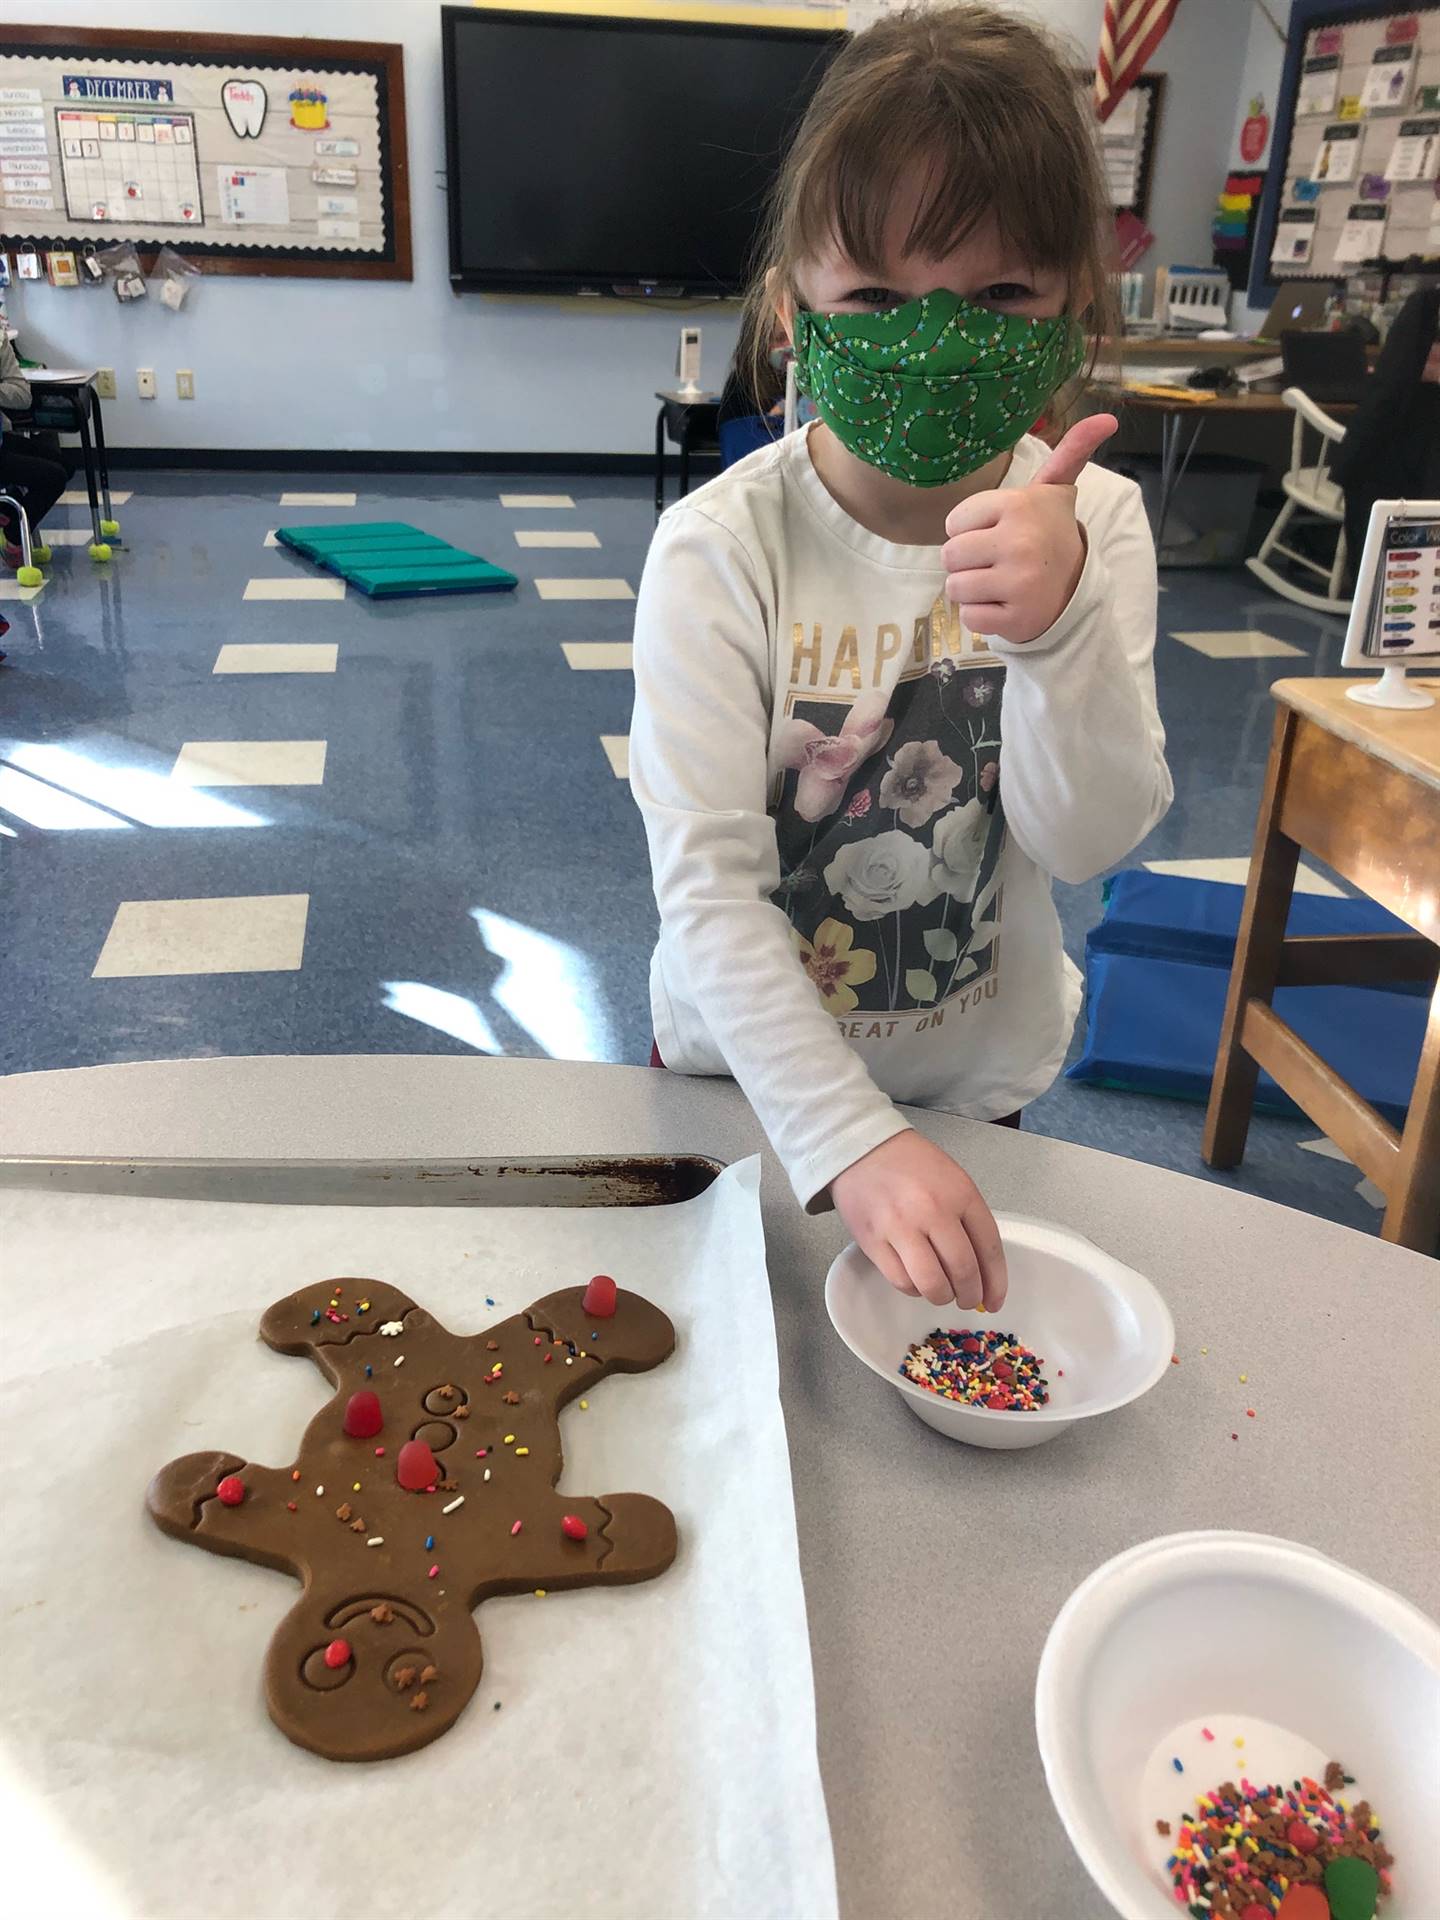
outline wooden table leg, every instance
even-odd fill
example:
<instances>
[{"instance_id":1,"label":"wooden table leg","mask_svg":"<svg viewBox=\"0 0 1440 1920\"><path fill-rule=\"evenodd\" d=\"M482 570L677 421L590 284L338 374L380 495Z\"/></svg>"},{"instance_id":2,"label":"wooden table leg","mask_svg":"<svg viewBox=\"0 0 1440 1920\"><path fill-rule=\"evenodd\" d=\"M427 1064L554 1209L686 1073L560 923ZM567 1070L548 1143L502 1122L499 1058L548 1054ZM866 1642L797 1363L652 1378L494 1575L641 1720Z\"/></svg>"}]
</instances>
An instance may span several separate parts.
<instances>
[{"instance_id":1,"label":"wooden table leg","mask_svg":"<svg viewBox=\"0 0 1440 1920\"><path fill-rule=\"evenodd\" d=\"M1260 805L1248 883L1229 986L1206 1121L1202 1151L1206 1164L1220 1169L1238 1166L1244 1154L1259 1068L1239 1042L1246 1004L1254 998L1269 1003L1276 984L1299 853L1298 844L1279 832L1275 823L1283 790L1290 747L1298 721L1293 710L1282 706L1277 710L1266 777Z\"/></svg>"},{"instance_id":2,"label":"wooden table leg","mask_svg":"<svg viewBox=\"0 0 1440 1920\"><path fill-rule=\"evenodd\" d=\"M1436 987L1431 1003L1427 1028L1395 1173L1389 1184L1388 1203L1382 1227L1383 1239L1429 1254L1435 1255L1440 1234L1440 984Z\"/></svg>"}]
</instances>

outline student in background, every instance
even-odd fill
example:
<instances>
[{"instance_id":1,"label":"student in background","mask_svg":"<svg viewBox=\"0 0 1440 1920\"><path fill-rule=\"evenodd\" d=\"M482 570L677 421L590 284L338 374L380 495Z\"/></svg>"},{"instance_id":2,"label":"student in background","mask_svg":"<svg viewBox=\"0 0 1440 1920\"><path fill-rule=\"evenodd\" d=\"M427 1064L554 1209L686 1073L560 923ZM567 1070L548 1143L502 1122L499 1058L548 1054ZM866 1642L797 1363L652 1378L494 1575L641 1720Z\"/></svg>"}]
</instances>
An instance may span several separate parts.
<instances>
[{"instance_id":1,"label":"student in background","mask_svg":"<svg viewBox=\"0 0 1440 1920\"><path fill-rule=\"evenodd\" d=\"M988 6L961 5L885 18L842 49L822 80L777 181L765 267L752 293L751 339L761 348L778 316L820 419L735 465L662 516L637 601L630 781L646 825L662 928L651 976L653 1028L663 1063L687 1073L732 1073L754 1106L805 1207L832 1203L891 1285L942 1305L1000 1304L1007 1281L994 1218L965 1170L900 1116L896 1100L1012 1123L1059 1071L1078 1006L1078 978L1064 955L1050 878L1080 883L1124 858L1164 813L1172 795L1154 689L1155 555L1135 483L1086 463L1116 424L1108 415L1081 421L1053 451L1026 431L1081 367L1112 313L1108 200L1069 56L1032 24Z\"/></svg>"},{"instance_id":2,"label":"student in background","mask_svg":"<svg viewBox=\"0 0 1440 1920\"><path fill-rule=\"evenodd\" d=\"M1397 314L1359 404L1332 461L1332 475L1344 492L1347 551L1352 587L1363 549L1371 509L1378 498L1440 498L1440 284L1412 293Z\"/></svg>"},{"instance_id":3,"label":"student in background","mask_svg":"<svg viewBox=\"0 0 1440 1920\"><path fill-rule=\"evenodd\" d=\"M68 483L68 469L59 461L31 448L24 439L15 435L8 415L29 412L32 402L31 391L8 335L0 326L0 491L20 495L29 521L33 541L41 542L40 526ZM10 509L0 505L0 527L3 531L6 562L13 567L20 564L19 528Z\"/></svg>"}]
</instances>

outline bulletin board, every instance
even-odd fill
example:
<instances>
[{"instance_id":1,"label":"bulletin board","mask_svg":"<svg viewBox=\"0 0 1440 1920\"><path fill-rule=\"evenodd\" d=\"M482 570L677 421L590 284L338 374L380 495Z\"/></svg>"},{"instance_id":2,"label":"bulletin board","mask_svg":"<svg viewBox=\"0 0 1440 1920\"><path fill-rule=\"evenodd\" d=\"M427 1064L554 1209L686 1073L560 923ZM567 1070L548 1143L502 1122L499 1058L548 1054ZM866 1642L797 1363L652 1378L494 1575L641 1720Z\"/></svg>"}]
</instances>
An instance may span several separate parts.
<instances>
[{"instance_id":1,"label":"bulletin board","mask_svg":"<svg viewBox=\"0 0 1440 1920\"><path fill-rule=\"evenodd\" d=\"M402 49L398 45L195 33L160 35L122 30L0 26L0 246L72 250L130 240L144 253L172 244L210 272L402 279L412 278Z\"/></svg>"},{"instance_id":2,"label":"bulletin board","mask_svg":"<svg viewBox=\"0 0 1440 1920\"><path fill-rule=\"evenodd\" d=\"M1283 169L1262 240L1269 280L1340 279L1375 266L1395 268L1440 258L1440 5L1296 8L1296 31L1282 88Z\"/></svg>"},{"instance_id":3,"label":"bulletin board","mask_svg":"<svg viewBox=\"0 0 1440 1920\"><path fill-rule=\"evenodd\" d=\"M1160 73L1143 73L1135 78L1106 121L1095 121L1095 132L1112 208L1115 212L1130 211L1143 221L1147 216L1165 76ZM1094 118L1094 71L1079 76L1086 119Z\"/></svg>"}]
</instances>

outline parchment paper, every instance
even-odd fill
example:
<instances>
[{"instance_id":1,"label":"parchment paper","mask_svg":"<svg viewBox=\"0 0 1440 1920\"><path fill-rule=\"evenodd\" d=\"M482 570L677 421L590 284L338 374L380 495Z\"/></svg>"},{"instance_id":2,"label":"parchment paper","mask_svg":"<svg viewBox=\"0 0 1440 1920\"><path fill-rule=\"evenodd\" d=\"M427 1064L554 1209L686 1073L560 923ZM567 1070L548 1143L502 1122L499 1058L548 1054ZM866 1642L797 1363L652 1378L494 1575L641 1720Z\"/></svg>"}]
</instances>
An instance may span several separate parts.
<instances>
[{"instance_id":1,"label":"parchment paper","mask_svg":"<svg viewBox=\"0 0 1440 1920\"><path fill-rule=\"evenodd\" d=\"M359 1920L363 1917L624 1915L630 1920L835 1920L831 1846L816 1757L812 1681L754 1159L684 1206L642 1210L288 1207L17 1193L0 1196L3 1687L0 1691L0 1852L10 1913L103 1920ZM283 1466L330 1389L310 1360L274 1354L256 1338L263 1308L303 1284L343 1274L390 1279L462 1334L602 1269L665 1307L677 1325L677 1354L652 1374L608 1379L561 1417L569 1489L650 1492L675 1510L682 1546L673 1570L643 1586L486 1602L479 1610L487 1670L462 1720L422 1753L367 1766L329 1763L291 1745L269 1721L260 1691L264 1649L296 1591L285 1575L199 1551L158 1532L141 1508L149 1476L171 1456L212 1447Z\"/></svg>"}]
</instances>

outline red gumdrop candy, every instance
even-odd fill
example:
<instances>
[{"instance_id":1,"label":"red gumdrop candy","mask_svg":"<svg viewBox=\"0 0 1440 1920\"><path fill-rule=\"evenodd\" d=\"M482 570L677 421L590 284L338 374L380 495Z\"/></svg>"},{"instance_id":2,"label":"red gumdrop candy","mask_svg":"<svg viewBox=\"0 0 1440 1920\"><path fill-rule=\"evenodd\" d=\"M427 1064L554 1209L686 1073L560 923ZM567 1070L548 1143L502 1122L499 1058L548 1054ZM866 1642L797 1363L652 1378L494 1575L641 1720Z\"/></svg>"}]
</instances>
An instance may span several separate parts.
<instances>
[{"instance_id":1,"label":"red gumdrop candy","mask_svg":"<svg viewBox=\"0 0 1440 1920\"><path fill-rule=\"evenodd\" d=\"M561 1525L563 1534L569 1539L575 1541L584 1541L588 1536L588 1526L580 1517L572 1514L567 1514L562 1519Z\"/></svg>"},{"instance_id":2,"label":"red gumdrop candy","mask_svg":"<svg viewBox=\"0 0 1440 1920\"><path fill-rule=\"evenodd\" d=\"M1011 1397L1007 1392L997 1391L989 1396L985 1402L986 1407L993 1410L1006 1410L1010 1408L1011 1402Z\"/></svg>"},{"instance_id":3,"label":"red gumdrop candy","mask_svg":"<svg viewBox=\"0 0 1440 1920\"><path fill-rule=\"evenodd\" d=\"M1303 1821L1296 1819L1289 1824L1286 1831L1286 1838L1293 1847L1303 1855L1315 1851L1319 1844L1319 1837L1311 1827Z\"/></svg>"},{"instance_id":4,"label":"red gumdrop candy","mask_svg":"<svg viewBox=\"0 0 1440 1920\"><path fill-rule=\"evenodd\" d=\"M1270 1908L1262 1907L1258 1902L1251 1902L1242 1911L1241 1920L1273 1920L1273 1913Z\"/></svg>"},{"instance_id":5,"label":"red gumdrop candy","mask_svg":"<svg viewBox=\"0 0 1440 1920\"><path fill-rule=\"evenodd\" d=\"M428 1443L413 1439L400 1446L396 1463L396 1478L399 1485L406 1490L417 1491L433 1487L440 1477L440 1471Z\"/></svg>"},{"instance_id":6,"label":"red gumdrop candy","mask_svg":"<svg viewBox=\"0 0 1440 1920\"><path fill-rule=\"evenodd\" d=\"M592 1277L586 1288L582 1300L582 1308L588 1316L600 1318L609 1318L615 1314L617 1303L617 1288L615 1280L606 1274Z\"/></svg>"},{"instance_id":7,"label":"red gumdrop candy","mask_svg":"<svg viewBox=\"0 0 1440 1920\"><path fill-rule=\"evenodd\" d=\"M216 1490L217 1496L222 1503L228 1506L238 1506L245 1498L246 1488L242 1480L237 1475L228 1475L219 1482Z\"/></svg>"},{"instance_id":8,"label":"red gumdrop candy","mask_svg":"<svg viewBox=\"0 0 1440 1920\"><path fill-rule=\"evenodd\" d=\"M1326 1895L1320 1888L1306 1882L1296 1881L1288 1888L1276 1913L1276 1920L1329 1920L1330 1910Z\"/></svg>"},{"instance_id":9,"label":"red gumdrop candy","mask_svg":"<svg viewBox=\"0 0 1440 1920\"><path fill-rule=\"evenodd\" d=\"M352 1657L350 1645L346 1640L338 1638L325 1647L323 1658L327 1668L337 1669L349 1663Z\"/></svg>"},{"instance_id":10,"label":"red gumdrop candy","mask_svg":"<svg viewBox=\"0 0 1440 1920\"><path fill-rule=\"evenodd\" d=\"M383 1417L378 1394L369 1390L362 1390L350 1396L345 1410L343 1429L347 1436L359 1438L370 1438L382 1431Z\"/></svg>"}]
</instances>

